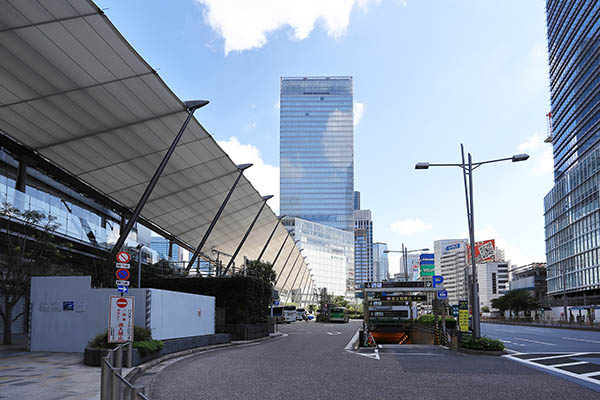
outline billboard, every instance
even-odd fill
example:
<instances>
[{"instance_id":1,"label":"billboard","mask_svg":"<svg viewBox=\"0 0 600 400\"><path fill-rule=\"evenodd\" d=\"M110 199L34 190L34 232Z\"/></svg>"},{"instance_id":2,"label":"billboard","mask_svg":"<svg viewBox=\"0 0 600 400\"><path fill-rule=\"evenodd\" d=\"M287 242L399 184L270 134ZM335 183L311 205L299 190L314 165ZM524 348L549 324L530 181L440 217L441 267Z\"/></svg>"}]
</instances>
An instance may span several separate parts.
<instances>
[{"instance_id":1,"label":"billboard","mask_svg":"<svg viewBox=\"0 0 600 400\"><path fill-rule=\"evenodd\" d=\"M489 262L494 262L496 258L495 255L495 239L491 239L478 242L475 242L475 255L476 263ZM470 245L467 245L468 251L468 258L470 262L471 250Z\"/></svg>"}]
</instances>

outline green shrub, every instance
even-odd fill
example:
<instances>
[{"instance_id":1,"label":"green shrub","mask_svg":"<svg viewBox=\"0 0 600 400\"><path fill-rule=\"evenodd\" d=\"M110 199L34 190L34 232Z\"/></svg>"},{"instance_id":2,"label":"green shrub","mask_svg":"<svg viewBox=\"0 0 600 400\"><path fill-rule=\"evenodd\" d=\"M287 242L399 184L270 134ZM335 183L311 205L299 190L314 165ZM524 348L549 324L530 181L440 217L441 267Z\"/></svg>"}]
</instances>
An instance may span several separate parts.
<instances>
[{"instance_id":1,"label":"green shrub","mask_svg":"<svg viewBox=\"0 0 600 400\"><path fill-rule=\"evenodd\" d=\"M270 284L263 280L248 276L239 276L212 278L196 277L180 277L155 279L142 277L142 286L146 287L215 297L216 307L225 308L225 324L246 324L267 322L272 293L272 288Z\"/></svg>"},{"instance_id":2,"label":"green shrub","mask_svg":"<svg viewBox=\"0 0 600 400\"><path fill-rule=\"evenodd\" d=\"M108 332L102 332L98 334L89 342L88 347L95 348L111 349L116 347L119 343L108 343ZM134 348L136 342L148 341L152 340L151 330L140 326L134 326Z\"/></svg>"},{"instance_id":3,"label":"green shrub","mask_svg":"<svg viewBox=\"0 0 600 400\"><path fill-rule=\"evenodd\" d=\"M502 341L495 339L493 339L483 336L479 338L475 338L470 334L463 334L462 339L460 345L464 348L473 350L488 351L500 351L504 350L504 345Z\"/></svg>"},{"instance_id":4,"label":"green shrub","mask_svg":"<svg viewBox=\"0 0 600 400\"><path fill-rule=\"evenodd\" d=\"M352 319L362 319L364 318L364 314L360 313L351 313L350 315L349 313L349 318Z\"/></svg>"},{"instance_id":5,"label":"green shrub","mask_svg":"<svg viewBox=\"0 0 600 400\"><path fill-rule=\"evenodd\" d=\"M133 347L138 349L142 357L159 351L163 348L164 342L157 340L146 340L144 341L134 342Z\"/></svg>"},{"instance_id":6,"label":"green shrub","mask_svg":"<svg viewBox=\"0 0 600 400\"><path fill-rule=\"evenodd\" d=\"M426 314L420 316L416 319L416 323L418 323L428 325L434 325L435 323L435 318L433 314ZM455 329L457 324L457 321L452 317L447 315L446 320L446 328L451 329ZM442 322L441 321L441 317L438 317L438 321Z\"/></svg>"}]
</instances>

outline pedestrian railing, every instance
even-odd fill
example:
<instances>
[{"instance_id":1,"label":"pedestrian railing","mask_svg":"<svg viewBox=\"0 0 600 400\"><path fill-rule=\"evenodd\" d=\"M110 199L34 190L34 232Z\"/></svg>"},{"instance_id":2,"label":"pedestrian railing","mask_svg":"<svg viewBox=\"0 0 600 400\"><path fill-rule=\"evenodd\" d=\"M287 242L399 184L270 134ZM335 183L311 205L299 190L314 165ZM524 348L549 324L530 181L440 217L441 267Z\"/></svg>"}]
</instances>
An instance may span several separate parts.
<instances>
[{"instance_id":1,"label":"pedestrian railing","mask_svg":"<svg viewBox=\"0 0 600 400\"><path fill-rule=\"evenodd\" d=\"M480 322L486 322L504 324L543 327L568 328L583 329L596 330L600 330L600 323L580 322L574 322L559 320L545 320L543 319L535 320L500 318L487 318L483 317Z\"/></svg>"},{"instance_id":2,"label":"pedestrian railing","mask_svg":"<svg viewBox=\"0 0 600 400\"><path fill-rule=\"evenodd\" d=\"M121 393L123 388L123 399L134 400L150 400L145 394L145 390L144 386L136 386L127 381L122 375L123 359L123 350L127 346L125 363L128 368L133 368L133 342L117 345L119 346L109 352L107 356L102 359L101 368L101 400L121 400Z\"/></svg>"}]
</instances>

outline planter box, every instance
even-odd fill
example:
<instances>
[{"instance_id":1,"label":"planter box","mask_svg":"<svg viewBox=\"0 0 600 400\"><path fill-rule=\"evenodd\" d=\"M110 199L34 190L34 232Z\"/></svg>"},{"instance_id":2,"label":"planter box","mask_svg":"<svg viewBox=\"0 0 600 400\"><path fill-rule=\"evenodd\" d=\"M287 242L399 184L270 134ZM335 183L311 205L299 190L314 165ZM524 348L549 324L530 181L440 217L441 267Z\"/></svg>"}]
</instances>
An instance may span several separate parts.
<instances>
[{"instance_id":1,"label":"planter box","mask_svg":"<svg viewBox=\"0 0 600 400\"><path fill-rule=\"evenodd\" d=\"M169 354L196 348L209 346L219 344L229 343L231 340L231 335L227 334L215 334L211 335L206 335L189 337L163 340L164 345L161 351L146 355L142 357L138 349L133 348L133 362L134 366L138 365L159 357ZM100 366L102 358L106 356L110 350L104 349L86 348L84 352L84 364L91 366ZM126 356L124 351L124 358Z\"/></svg>"},{"instance_id":2,"label":"planter box","mask_svg":"<svg viewBox=\"0 0 600 400\"><path fill-rule=\"evenodd\" d=\"M227 333L231 335L231 340L235 341L246 340L251 340L263 337L269 336L270 326L272 324L266 323L259 323L257 324L230 324L220 325L216 327L217 332L222 333Z\"/></svg>"},{"instance_id":3,"label":"planter box","mask_svg":"<svg viewBox=\"0 0 600 400\"><path fill-rule=\"evenodd\" d=\"M458 351L463 353L470 354L479 355L500 356L509 353L505 350L499 351L489 351L475 350L458 347Z\"/></svg>"}]
</instances>

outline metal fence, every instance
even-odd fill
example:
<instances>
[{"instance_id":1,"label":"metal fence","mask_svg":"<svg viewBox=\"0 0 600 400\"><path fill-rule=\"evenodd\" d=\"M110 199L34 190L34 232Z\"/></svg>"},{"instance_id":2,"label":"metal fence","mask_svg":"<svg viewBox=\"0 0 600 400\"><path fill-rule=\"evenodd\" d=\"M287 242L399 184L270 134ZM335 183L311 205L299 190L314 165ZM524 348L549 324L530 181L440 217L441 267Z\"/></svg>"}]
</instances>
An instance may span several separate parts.
<instances>
[{"instance_id":1,"label":"metal fence","mask_svg":"<svg viewBox=\"0 0 600 400\"><path fill-rule=\"evenodd\" d=\"M102 359L101 370L101 400L121 400L121 392L123 392L123 399L136 400L150 400L145 394L145 386L135 386L129 382L122 376L123 358L123 349L127 346L125 363L128 368L133 368L133 342L118 345L115 349L111 350L107 356Z\"/></svg>"},{"instance_id":2,"label":"metal fence","mask_svg":"<svg viewBox=\"0 0 600 400\"><path fill-rule=\"evenodd\" d=\"M572 322L560 320L546 320L542 319L534 320L530 319L488 318L482 318L481 321L484 322L514 325L536 326L541 327L567 328L574 329L600 330L600 323L596 322L595 323L585 322Z\"/></svg>"}]
</instances>

